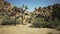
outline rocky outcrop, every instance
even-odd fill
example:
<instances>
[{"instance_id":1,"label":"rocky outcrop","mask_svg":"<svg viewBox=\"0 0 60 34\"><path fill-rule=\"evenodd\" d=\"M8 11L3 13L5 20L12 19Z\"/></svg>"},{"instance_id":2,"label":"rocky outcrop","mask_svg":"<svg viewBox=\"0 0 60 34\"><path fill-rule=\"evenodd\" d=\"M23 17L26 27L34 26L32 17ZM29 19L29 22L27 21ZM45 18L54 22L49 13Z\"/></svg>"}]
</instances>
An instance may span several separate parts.
<instances>
[{"instance_id":1,"label":"rocky outcrop","mask_svg":"<svg viewBox=\"0 0 60 34\"><path fill-rule=\"evenodd\" d=\"M53 16L52 16L54 12L57 11L58 12L57 8L58 9L60 10L59 7L60 9L60 4L53 4L55 5L51 5L46 7L40 8L42 7L37 8L36 7L34 11L35 17L43 17L45 20L45 18L48 19L53 19ZM56 17L56 16L55 15L55 17ZM55 11L54 11L54 10L55 10Z\"/></svg>"},{"instance_id":2,"label":"rocky outcrop","mask_svg":"<svg viewBox=\"0 0 60 34\"><path fill-rule=\"evenodd\" d=\"M56 4L45 7L41 8L42 7L34 8L36 9L32 12L25 11L28 9L26 5L25 7L23 4L23 6L19 8L15 6L13 6L9 3L4 0L0 0L0 15L3 15L1 16L0 17L1 19L2 17L7 15L8 16L12 18L17 18L17 17L21 20L22 20L24 24L30 23L34 21L34 18L42 17L44 19L42 20L47 20L48 22L48 19L52 19L58 16L57 15L55 12L54 14L54 12L56 8L59 8L60 10L60 4ZM60 17L59 15L58 17ZM26 9L23 9L24 8ZM55 14L56 14L56 15L55 15Z\"/></svg>"}]
</instances>

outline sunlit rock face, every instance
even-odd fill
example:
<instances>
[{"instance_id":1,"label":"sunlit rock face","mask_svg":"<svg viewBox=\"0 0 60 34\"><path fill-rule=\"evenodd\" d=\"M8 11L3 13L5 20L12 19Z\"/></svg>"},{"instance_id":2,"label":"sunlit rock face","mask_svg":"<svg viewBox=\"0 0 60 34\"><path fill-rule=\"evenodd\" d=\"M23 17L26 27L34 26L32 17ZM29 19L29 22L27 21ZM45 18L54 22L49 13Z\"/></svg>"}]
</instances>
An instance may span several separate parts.
<instances>
[{"instance_id":1,"label":"sunlit rock face","mask_svg":"<svg viewBox=\"0 0 60 34\"><path fill-rule=\"evenodd\" d=\"M45 20L45 18L49 19L53 19L53 17L57 17L57 15L54 16L53 14L55 11L56 10L60 9L60 4L56 3L58 4L50 5L46 7L40 8L42 7L36 8L35 8L34 12L35 16L33 17L43 17ZM53 16L52 17L52 15L53 15Z\"/></svg>"},{"instance_id":2,"label":"sunlit rock face","mask_svg":"<svg viewBox=\"0 0 60 34\"><path fill-rule=\"evenodd\" d=\"M3 8L4 4L4 0L0 0L0 9Z\"/></svg>"},{"instance_id":3,"label":"sunlit rock face","mask_svg":"<svg viewBox=\"0 0 60 34\"><path fill-rule=\"evenodd\" d=\"M42 8L38 7L40 8L36 9L35 9L34 13L35 11L35 17L34 15L35 18L42 17L44 19L42 20L47 19L51 17L52 8L51 10L46 7Z\"/></svg>"},{"instance_id":4,"label":"sunlit rock face","mask_svg":"<svg viewBox=\"0 0 60 34\"><path fill-rule=\"evenodd\" d=\"M23 15L23 20L24 24L28 24L31 17L29 16L31 16L30 13L31 12L25 12Z\"/></svg>"},{"instance_id":5,"label":"sunlit rock face","mask_svg":"<svg viewBox=\"0 0 60 34\"><path fill-rule=\"evenodd\" d=\"M49 6L50 9L47 8L49 7L45 7L41 8L35 9L35 14L37 15L46 16L51 15L49 14L53 11L52 10Z\"/></svg>"},{"instance_id":6,"label":"sunlit rock face","mask_svg":"<svg viewBox=\"0 0 60 34\"><path fill-rule=\"evenodd\" d=\"M2 12L4 12L5 15L6 13L6 11L10 10L11 6L12 5L4 0L0 0L0 12L4 13Z\"/></svg>"},{"instance_id":7,"label":"sunlit rock face","mask_svg":"<svg viewBox=\"0 0 60 34\"><path fill-rule=\"evenodd\" d=\"M12 5L4 0L0 0L0 9L5 8L10 8L11 6Z\"/></svg>"}]
</instances>

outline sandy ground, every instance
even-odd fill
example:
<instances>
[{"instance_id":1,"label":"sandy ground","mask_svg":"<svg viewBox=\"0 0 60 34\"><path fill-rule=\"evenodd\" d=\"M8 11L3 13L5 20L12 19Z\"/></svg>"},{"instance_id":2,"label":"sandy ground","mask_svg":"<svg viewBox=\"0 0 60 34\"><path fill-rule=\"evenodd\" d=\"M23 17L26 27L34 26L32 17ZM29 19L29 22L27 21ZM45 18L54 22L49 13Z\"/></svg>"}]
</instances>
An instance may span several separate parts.
<instances>
[{"instance_id":1,"label":"sandy ground","mask_svg":"<svg viewBox=\"0 0 60 34\"><path fill-rule=\"evenodd\" d=\"M49 32L54 32L56 30L54 29L42 28L31 28L27 26L29 25L19 25L15 26L11 26L5 27L5 26L1 28L0 29L0 34L47 34Z\"/></svg>"}]
</instances>

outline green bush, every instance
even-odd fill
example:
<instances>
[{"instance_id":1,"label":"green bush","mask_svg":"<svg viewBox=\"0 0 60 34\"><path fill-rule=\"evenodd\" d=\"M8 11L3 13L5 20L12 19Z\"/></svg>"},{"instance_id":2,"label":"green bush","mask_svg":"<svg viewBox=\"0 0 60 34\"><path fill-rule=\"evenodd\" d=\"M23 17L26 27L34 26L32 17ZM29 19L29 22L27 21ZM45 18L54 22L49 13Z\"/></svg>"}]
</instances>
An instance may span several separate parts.
<instances>
[{"instance_id":1,"label":"green bush","mask_svg":"<svg viewBox=\"0 0 60 34\"><path fill-rule=\"evenodd\" d=\"M7 16L2 20L2 25L13 25L20 24L20 19L18 18L11 18Z\"/></svg>"},{"instance_id":2,"label":"green bush","mask_svg":"<svg viewBox=\"0 0 60 34\"><path fill-rule=\"evenodd\" d=\"M18 18L16 18L16 24L20 24L21 20Z\"/></svg>"},{"instance_id":3,"label":"green bush","mask_svg":"<svg viewBox=\"0 0 60 34\"><path fill-rule=\"evenodd\" d=\"M35 20L32 26L35 27L43 27L47 24L46 23L42 18L35 18Z\"/></svg>"},{"instance_id":4,"label":"green bush","mask_svg":"<svg viewBox=\"0 0 60 34\"><path fill-rule=\"evenodd\" d=\"M34 27L38 27L49 28L55 28L59 26L60 26L60 20L57 19L57 17L54 21L50 20L49 22L44 21L42 18L35 18L35 20L32 26Z\"/></svg>"},{"instance_id":5,"label":"green bush","mask_svg":"<svg viewBox=\"0 0 60 34\"><path fill-rule=\"evenodd\" d=\"M6 16L5 15L2 21L2 25L10 25L11 24L11 20L10 17Z\"/></svg>"},{"instance_id":6,"label":"green bush","mask_svg":"<svg viewBox=\"0 0 60 34\"><path fill-rule=\"evenodd\" d=\"M39 22L35 21L32 26L32 27L36 27L36 28L41 26Z\"/></svg>"}]
</instances>

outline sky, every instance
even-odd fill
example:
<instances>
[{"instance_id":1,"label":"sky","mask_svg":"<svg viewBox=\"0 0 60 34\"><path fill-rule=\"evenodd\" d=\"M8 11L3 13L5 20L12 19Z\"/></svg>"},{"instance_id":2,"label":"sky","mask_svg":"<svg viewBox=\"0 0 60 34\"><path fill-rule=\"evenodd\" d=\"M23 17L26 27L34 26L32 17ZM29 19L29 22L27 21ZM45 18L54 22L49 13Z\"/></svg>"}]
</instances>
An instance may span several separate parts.
<instances>
[{"instance_id":1,"label":"sky","mask_svg":"<svg viewBox=\"0 0 60 34\"><path fill-rule=\"evenodd\" d=\"M49 5L52 5L56 3L60 3L60 0L5 0L15 6L20 7L23 5L27 6L29 11L33 11L35 7L45 7Z\"/></svg>"}]
</instances>

